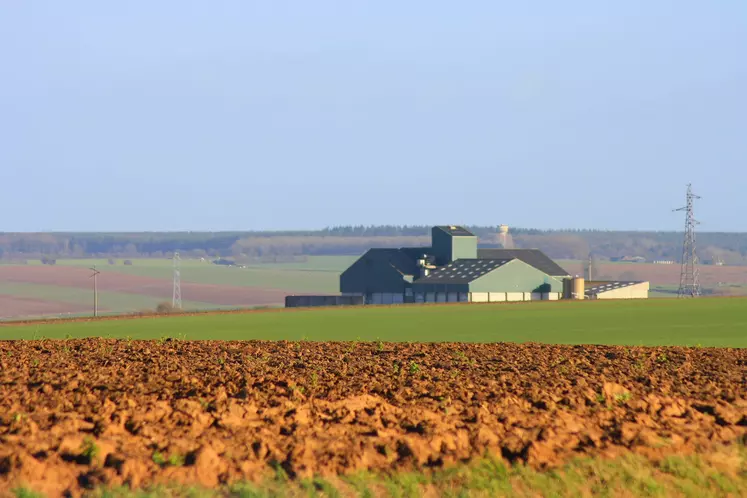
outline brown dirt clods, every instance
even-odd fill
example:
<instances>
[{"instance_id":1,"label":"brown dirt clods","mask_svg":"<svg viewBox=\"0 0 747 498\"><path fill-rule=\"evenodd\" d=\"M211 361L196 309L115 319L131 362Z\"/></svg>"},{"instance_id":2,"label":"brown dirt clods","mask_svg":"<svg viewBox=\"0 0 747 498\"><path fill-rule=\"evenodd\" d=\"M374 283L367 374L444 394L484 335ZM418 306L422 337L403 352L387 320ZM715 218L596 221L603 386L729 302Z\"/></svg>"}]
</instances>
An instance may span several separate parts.
<instances>
[{"instance_id":1,"label":"brown dirt clods","mask_svg":"<svg viewBox=\"0 0 747 498\"><path fill-rule=\"evenodd\" d=\"M257 481L281 469L293 478L368 470L387 471L445 466L488 453L538 468L552 467L582 454L613 456L628 450L652 457L702 450L712 445L743 440L747 431L747 351L730 349L557 346L530 344L404 344L372 343L128 341L88 340L0 342L0 492L22 485L55 496L80 493L95 486L139 486L177 481L212 486L243 480Z\"/></svg>"}]
</instances>

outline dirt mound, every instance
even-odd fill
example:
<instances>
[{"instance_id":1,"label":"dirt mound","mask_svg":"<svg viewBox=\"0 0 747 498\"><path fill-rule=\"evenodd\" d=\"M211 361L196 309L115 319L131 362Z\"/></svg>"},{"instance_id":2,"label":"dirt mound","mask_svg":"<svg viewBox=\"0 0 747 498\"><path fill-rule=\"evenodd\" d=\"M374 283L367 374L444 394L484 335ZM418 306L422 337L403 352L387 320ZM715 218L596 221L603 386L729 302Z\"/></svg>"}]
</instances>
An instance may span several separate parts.
<instances>
[{"instance_id":1,"label":"dirt mound","mask_svg":"<svg viewBox=\"0 0 747 498\"><path fill-rule=\"evenodd\" d=\"M696 451L745 438L747 431L747 350L684 348L644 348L487 344L434 344L243 342L74 340L0 342L0 490L23 484L55 496L68 492L75 495L98 485L141 485L174 481L212 486L240 480L257 480L281 470L292 477L345 473L366 469L387 471L445 466L488 453L538 468L553 467L582 454L614 455L631 450L653 458Z\"/></svg>"}]
</instances>

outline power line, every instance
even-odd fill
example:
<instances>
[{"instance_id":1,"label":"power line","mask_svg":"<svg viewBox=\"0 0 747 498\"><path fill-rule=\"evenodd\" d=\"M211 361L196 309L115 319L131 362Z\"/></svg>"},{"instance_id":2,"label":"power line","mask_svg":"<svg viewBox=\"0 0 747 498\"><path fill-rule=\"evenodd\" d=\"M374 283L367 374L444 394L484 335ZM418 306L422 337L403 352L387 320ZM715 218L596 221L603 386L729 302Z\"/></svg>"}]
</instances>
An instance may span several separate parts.
<instances>
[{"instance_id":1,"label":"power line","mask_svg":"<svg viewBox=\"0 0 747 498\"><path fill-rule=\"evenodd\" d=\"M172 307L176 309L182 309L182 298L181 294L180 273L180 258L179 253L180 252L176 251L173 256L173 288Z\"/></svg>"},{"instance_id":2,"label":"power line","mask_svg":"<svg viewBox=\"0 0 747 498\"><path fill-rule=\"evenodd\" d=\"M700 223L694 219L694 200L701 198L692 192L691 184L687 184L686 206L673 211L686 211L685 230L681 263L681 269L680 284L678 292L678 297L696 297L700 295L701 291L699 282L698 261L696 251L695 226Z\"/></svg>"}]
</instances>

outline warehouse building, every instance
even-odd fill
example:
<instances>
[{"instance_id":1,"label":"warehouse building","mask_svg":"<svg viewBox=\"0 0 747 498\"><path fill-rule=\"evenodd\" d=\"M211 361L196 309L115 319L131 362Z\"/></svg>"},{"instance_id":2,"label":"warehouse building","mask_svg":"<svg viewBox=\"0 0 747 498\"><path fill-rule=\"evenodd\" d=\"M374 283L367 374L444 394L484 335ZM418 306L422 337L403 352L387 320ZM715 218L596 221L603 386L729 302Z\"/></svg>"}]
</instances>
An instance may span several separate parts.
<instances>
[{"instance_id":1,"label":"warehouse building","mask_svg":"<svg viewBox=\"0 0 747 498\"><path fill-rule=\"evenodd\" d=\"M556 300L562 298L565 279L571 278L567 272L538 249L479 249L476 236L466 229L458 226L437 226L432 228L432 247L389 249L370 249L340 276L340 290L343 295L361 295L366 304L388 304L430 302L481 302L543 300Z\"/></svg>"},{"instance_id":2,"label":"warehouse building","mask_svg":"<svg viewBox=\"0 0 747 498\"><path fill-rule=\"evenodd\" d=\"M413 282L412 292L415 302L480 302L519 301L545 299L554 300L559 299L563 288L562 281L552 277L516 258L504 259L476 259L460 259L437 269Z\"/></svg>"},{"instance_id":3,"label":"warehouse building","mask_svg":"<svg viewBox=\"0 0 747 498\"><path fill-rule=\"evenodd\" d=\"M406 248L371 248L340 276L340 291L343 296L361 296L364 304L384 304L446 302L490 302L569 299L648 299L649 282L618 282L602 281L584 282L583 278L571 275L541 251L536 249L478 248L478 238L468 230L459 226L435 226L431 232L432 245L428 247ZM503 224L499 229L504 236L508 229Z\"/></svg>"}]
</instances>

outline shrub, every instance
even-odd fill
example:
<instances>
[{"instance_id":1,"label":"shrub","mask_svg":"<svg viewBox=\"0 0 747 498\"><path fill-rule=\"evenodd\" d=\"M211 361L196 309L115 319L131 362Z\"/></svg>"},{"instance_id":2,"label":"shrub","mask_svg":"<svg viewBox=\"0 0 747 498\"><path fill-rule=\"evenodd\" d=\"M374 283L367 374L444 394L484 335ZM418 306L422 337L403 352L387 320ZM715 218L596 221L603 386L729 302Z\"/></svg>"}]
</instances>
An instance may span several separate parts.
<instances>
[{"instance_id":1,"label":"shrub","mask_svg":"<svg viewBox=\"0 0 747 498\"><path fill-rule=\"evenodd\" d=\"M171 302L162 302L157 305L155 312L161 314L168 314L175 313L180 311L179 309L174 307Z\"/></svg>"}]
</instances>

